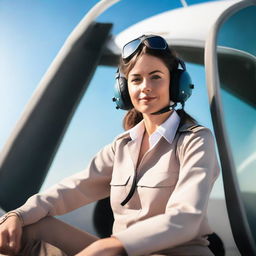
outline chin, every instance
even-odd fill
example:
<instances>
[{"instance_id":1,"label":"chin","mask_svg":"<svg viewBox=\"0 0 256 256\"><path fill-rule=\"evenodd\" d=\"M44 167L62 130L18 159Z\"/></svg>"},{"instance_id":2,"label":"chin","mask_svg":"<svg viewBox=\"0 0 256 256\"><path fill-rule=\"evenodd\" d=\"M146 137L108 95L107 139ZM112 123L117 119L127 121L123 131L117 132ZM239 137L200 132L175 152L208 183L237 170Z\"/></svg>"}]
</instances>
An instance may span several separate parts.
<instances>
[{"instance_id":1,"label":"chin","mask_svg":"<svg viewBox=\"0 0 256 256\"><path fill-rule=\"evenodd\" d=\"M140 110L137 110L143 114L147 115L151 115L150 114L155 112L159 110L157 107L157 109L155 108L142 108L144 109L140 108Z\"/></svg>"},{"instance_id":2,"label":"chin","mask_svg":"<svg viewBox=\"0 0 256 256\"><path fill-rule=\"evenodd\" d=\"M151 105L144 106L140 106L138 109L138 111L142 113L149 114L156 112L163 108L167 106L169 104L167 104L163 106L149 106Z\"/></svg>"}]
</instances>

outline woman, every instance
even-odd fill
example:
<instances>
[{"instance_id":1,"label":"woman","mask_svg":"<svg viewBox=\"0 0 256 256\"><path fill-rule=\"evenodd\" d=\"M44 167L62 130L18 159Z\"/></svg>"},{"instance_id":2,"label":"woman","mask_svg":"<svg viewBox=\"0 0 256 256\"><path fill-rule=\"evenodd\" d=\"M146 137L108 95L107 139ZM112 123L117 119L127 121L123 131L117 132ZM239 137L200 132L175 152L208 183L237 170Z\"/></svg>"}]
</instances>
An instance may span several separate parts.
<instances>
[{"instance_id":1,"label":"woman","mask_svg":"<svg viewBox=\"0 0 256 256\"><path fill-rule=\"evenodd\" d=\"M113 143L102 149L94 158L84 171L64 180L43 193L34 195L21 207L7 214L0 225L0 253L14 254L21 250L23 256L35 248L35 244L30 241L44 241L59 248L68 255L87 256L110 255L213 255L208 248L207 235L211 233L206 216L207 203L212 186L218 175L219 169L215 151L213 136L207 128L197 125L194 119L182 110L175 111L176 102L181 102L182 108L187 97L181 89L181 96L171 89L180 85L180 76L186 76L185 70L180 70L178 66L183 64L172 52L164 39L158 36L151 35L138 38L128 43L124 46L117 78L118 87L121 92L115 99L118 106L125 109L130 109L124 120L124 125L127 131L116 138ZM111 205L115 218L112 237L101 239L76 229L50 216L61 215L81 206L110 196Z\"/></svg>"}]
</instances>

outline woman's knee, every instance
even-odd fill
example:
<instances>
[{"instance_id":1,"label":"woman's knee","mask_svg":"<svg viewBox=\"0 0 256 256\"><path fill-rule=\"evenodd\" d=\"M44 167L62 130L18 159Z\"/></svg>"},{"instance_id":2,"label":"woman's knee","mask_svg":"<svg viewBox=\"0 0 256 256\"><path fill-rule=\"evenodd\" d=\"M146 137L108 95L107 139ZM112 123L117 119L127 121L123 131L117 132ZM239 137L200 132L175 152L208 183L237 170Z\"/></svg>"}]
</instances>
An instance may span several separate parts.
<instances>
[{"instance_id":1,"label":"woman's knee","mask_svg":"<svg viewBox=\"0 0 256 256\"><path fill-rule=\"evenodd\" d=\"M23 227L23 236L22 234L23 241L28 241L43 240L44 234L47 230L47 234L51 229L51 225L53 224L55 218L53 217L48 216L30 225Z\"/></svg>"}]
</instances>

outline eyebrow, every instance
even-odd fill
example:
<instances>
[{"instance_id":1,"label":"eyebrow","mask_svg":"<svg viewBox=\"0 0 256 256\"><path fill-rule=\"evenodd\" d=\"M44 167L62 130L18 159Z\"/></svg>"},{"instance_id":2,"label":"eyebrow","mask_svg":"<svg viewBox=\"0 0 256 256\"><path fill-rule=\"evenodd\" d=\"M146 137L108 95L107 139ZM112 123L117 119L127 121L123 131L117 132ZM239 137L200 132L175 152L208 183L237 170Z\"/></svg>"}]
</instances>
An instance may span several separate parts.
<instances>
[{"instance_id":1,"label":"eyebrow","mask_svg":"<svg viewBox=\"0 0 256 256\"><path fill-rule=\"evenodd\" d=\"M149 75L159 72L163 74L163 72L159 70L153 70L155 71L151 71L149 74Z\"/></svg>"},{"instance_id":2,"label":"eyebrow","mask_svg":"<svg viewBox=\"0 0 256 256\"><path fill-rule=\"evenodd\" d=\"M165 74L161 71L159 70L155 70L150 72L147 74L151 75L155 73L159 72L163 74ZM131 76L140 76L140 74L131 74Z\"/></svg>"}]
</instances>

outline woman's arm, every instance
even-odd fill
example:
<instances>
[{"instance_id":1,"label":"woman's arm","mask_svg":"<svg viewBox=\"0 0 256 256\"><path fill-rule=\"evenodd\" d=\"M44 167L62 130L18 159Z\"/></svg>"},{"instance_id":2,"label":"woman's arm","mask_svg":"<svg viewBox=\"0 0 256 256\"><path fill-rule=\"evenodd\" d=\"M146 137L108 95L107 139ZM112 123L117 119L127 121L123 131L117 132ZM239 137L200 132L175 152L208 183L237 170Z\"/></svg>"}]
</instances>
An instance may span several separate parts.
<instances>
[{"instance_id":1,"label":"woman's arm","mask_svg":"<svg viewBox=\"0 0 256 256\"><path fill-rule=\"evenodd\" d=\"M0 252L2 256L2 254L9 255L15 255L19 250L21 246L22 225L22 223L18 215L10 212L2 217L1 219L0 217Z\"/></svg>"},{"instance_id":2,"label":"woman's arm","mask_svg":"<svg viewBox=\"0 0 256 256\"><path fill-rule=\"evenodd\" d=\"M31 224L48 215L52 216L64 214L89 203L103 198L108 196L110 192L109 184L111 179L114 157L114 143L103 148L93 159L85 170L61 181L61 182L42 193L36 194L28 199L26 203L17 209L15 210L22 218L25 225Z\"/></svg>"}]
</instances>

